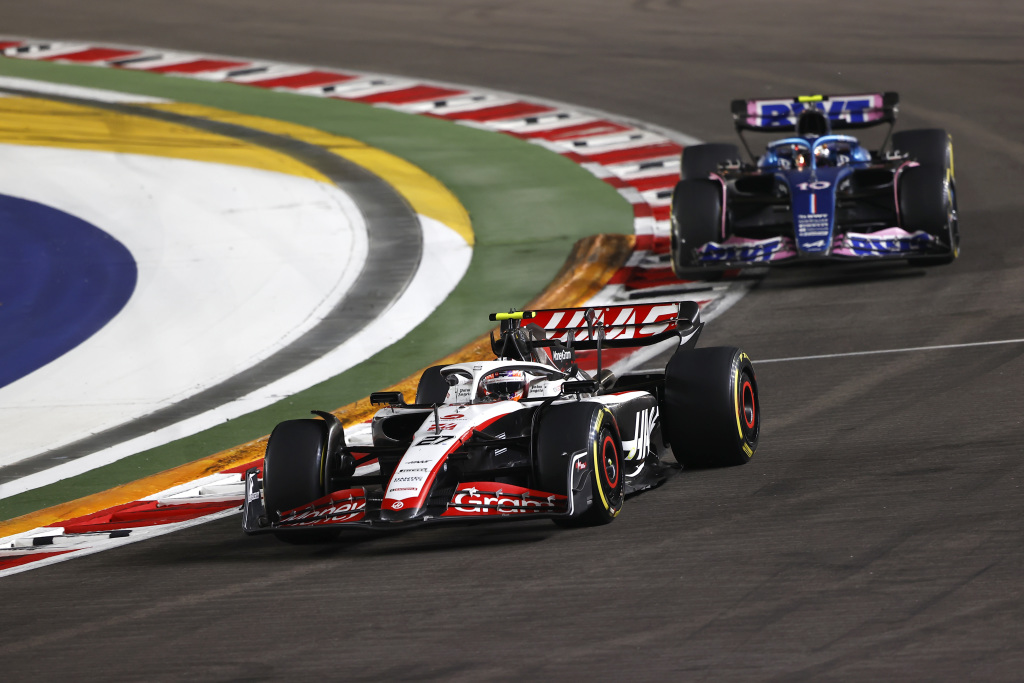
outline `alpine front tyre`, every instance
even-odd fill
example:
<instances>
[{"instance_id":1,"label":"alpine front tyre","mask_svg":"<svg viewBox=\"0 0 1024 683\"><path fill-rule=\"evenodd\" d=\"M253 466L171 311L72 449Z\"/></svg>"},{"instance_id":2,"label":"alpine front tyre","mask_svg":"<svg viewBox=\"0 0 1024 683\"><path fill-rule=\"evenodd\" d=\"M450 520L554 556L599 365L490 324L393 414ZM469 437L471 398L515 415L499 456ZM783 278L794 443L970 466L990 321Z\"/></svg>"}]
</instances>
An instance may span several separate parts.
<instances>
[{"instance_id":1,"label":"alpine front tyre","mask_svg":"<svg viewBox=\"0 0 1024 683\"><path fill-rule=\"evenodd\" d=\"M677 277L684 279L703 277L696 249L709 242L722 240L722 185L714 180L680 180L673 191L671 207L671 260L673 270Z\"/></svg>"},{"instance_id":2,"label":"alpine front tyre","mask_svg":"<svg viewBox=\"0 0 1024 683\"><path fill-rule=\"evenodd\" d=\"M674 458L686 468L730 466L745 464L756 450L760 434L761 414L757 384L752 364L745 352L733 347L711 347L698 349L679 349L666 366L665 415L662 423L667 432Z\"/></svg>"},{"instance_id":3,"label":"alpine front tyre","mask_svg":"<svg viewBox=\"0 0 1024 683\"><path fill-rule=\"evenodd\" d=\"M922 164L902 171L899 177L899 202L901 227L909 232L923 231L937 238L939 242L949 248L949 253L912 259L911 263L923 265L938 265L950 263L959 255L959 231L955 187L948 174L941 166Z\"/></svg>"}]
</instances>

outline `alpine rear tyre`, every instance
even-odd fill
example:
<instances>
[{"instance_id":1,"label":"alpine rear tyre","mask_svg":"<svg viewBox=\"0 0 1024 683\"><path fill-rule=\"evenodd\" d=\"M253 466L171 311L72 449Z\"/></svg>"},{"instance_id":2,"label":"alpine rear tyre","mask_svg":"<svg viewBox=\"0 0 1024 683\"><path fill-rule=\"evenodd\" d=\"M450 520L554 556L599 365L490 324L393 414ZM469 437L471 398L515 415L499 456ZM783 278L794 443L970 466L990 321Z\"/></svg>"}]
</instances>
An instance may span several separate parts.
<instances>
[{"instance_id":1,"label":"alpine rear tyre","mask_svg":"<svg viewBox=\"0 0 1024 683\"><path fill-rule=\"evenodd\" d=\"M683 149L681 157L681 178L686 179L707 179L710 173L715 172L723 162L740 159L740 154L737 145L729 143L707 143L688 146Z\"/></svg>"}]
</instances>

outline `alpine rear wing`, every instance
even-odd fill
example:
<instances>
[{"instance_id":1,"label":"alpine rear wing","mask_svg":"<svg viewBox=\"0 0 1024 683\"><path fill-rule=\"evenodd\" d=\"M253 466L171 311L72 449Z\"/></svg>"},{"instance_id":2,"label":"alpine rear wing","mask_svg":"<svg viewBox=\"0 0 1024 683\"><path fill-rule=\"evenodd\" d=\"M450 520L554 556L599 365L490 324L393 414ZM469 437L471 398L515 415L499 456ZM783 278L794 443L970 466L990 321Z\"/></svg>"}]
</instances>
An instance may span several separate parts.
<instances>
[{"instance_id":1,"label":"alpine rear wing","mask_svg":"<svg viewBox=\"0 0 1024 683\"><path fill-rule=\"evenodd\" d=\"M578 350L633 347L650 345L675 337L680 338L680 344L694 343L703 324L700 320L699 306L695 301L604 306L581 308L548 309L489 314L490 321L500 321L502 335L519 327L534 324L543 329L547 338Z\"/></svg>"},{"instance_id":2,"label":"alpine rear wing","mask_svg":"<svg viewBox=\"0 0 1024 683\"><path fill-rule=\"evenodd\" d=\"M798 116L806 109L815 108L827 115L834 130L865 128L885 123L894 124L897 118L899 97L897 92L845 95L816 95L774 99L741 99L732 101L731 109L737 131L741 134L745 130L764 132L791 132L795 130Z\"/></svg>"}]
</instances>

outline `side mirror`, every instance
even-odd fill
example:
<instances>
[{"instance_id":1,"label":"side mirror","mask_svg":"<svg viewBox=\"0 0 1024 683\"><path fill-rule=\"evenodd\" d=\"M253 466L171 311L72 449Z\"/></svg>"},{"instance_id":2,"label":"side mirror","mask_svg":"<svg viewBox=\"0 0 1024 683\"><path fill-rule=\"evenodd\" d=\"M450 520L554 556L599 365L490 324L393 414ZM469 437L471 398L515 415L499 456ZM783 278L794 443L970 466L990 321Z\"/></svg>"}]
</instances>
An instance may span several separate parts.
<instances>
[{"instance_id":1,"label":"side mirror","mask_svg":"<svg viewBox=\"0 0 1024 683\"><path fill-rule=\"evenodd\" d=\"M387 391L383 392L373 392L370 396L370 401L371 405L406 405L402 392L396 391Z\"/></svg>"}]
</instances>

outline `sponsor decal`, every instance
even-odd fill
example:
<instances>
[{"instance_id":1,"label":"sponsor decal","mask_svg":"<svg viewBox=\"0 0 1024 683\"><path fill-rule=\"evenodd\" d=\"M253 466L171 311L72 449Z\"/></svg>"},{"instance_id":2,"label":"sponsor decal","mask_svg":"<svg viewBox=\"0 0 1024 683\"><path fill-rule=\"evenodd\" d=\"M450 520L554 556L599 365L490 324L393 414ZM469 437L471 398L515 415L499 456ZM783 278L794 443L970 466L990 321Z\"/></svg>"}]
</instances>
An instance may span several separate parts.
<instances>
[{"instance_id":1,"label":"sponsor decal","mask_svg":"<svg viewBox=\"0 0 1024 683\"><path fill-rule=\"evenodd\" d=\"M559 362L563 362L572 359L572 352L567 349L563 350L556 349L551 353L552 359Z\"/></svg>"},{"instance_id":2,"label":"sponsor decal","mask_svg":"<svg viewBox=\"0 0 1024 683\"><path fill-rule=\"evenodd\" d=\"M676 304L642 304L633 306L618 306L596 307L592 309L595 315L594 328L603 327L607 339L638 339L657 335L675 327L678 310ZM566 342L572 333L574 341L586 341L591 339L584 310L555 310L553 311L538 311L536 317L531 321L548 330L565 330L549 334L550 339Z\"/></svg>"},{"instance_id":3,"label":"sponsor decal","mask_svg":"<svg viewBox=\"0 0 1024 683\"><path fill-rule=\"evenodd\" d=\"M395 477L392 481L393 483L402 482L419 482L424 480L424 476L408 476L404 477Z\"/></svg>"},{"instance_id":4,"label":"sponsor decal","mask_svg":"<svg viewBox=\"0 0 1024 683\"><path fill-rule=\"evenodd\" d=\"M402 464L408 464L412 465L419 464L425 464L430 463L433 461L428 459L427 459L424 459L420 460L411 460L404 463Z\"/></svg>"},{"instance_id":5,"label":"sponsor decal","mask_svg":"<svg viewBox=\"0 0 1024 683\"><path fill-rule=\"evenodd\" d=\"M575 469L581 471L585 470L587 467L587 462L585 458L577 460L574 465Z\"/></svg>"},{"instance_id":6,"label":"sponsor decal","mask_svg":"<svg viewBox=\"0 0 1024 683\"><path fill-rule=\"evenodd\" d=\"M807 109L815 108L827 114L831 120L852 123L863 123L876 120L882 117L882 113L870 110L881 105L881 96L876 94L864 95L829 97L827 101L802 102L783 99L777 100L755 100L749 102L748 113L753 114L751 123L756 126L763 127L793 126L800 113Z\"/></svg>"},{"instance_id":7,"label":"sponsor decal","mask_svg":"<svg viewBox=\"0 0 1024 683\"><path fill-rule=\"evenodd\" d=\"M464 414L454 413L456 414L443 415L440 419L449 420L454 420L466 418Z\"/></svg>"},{"instance_id":8,"label":"sponsor decal","mask_svg":"<svg viewBox=\"0 0 1024 683\"><path fill-rule=\"evenodd\" d=\"M281 517L281 523L290 525L295 524L306 525L334 523L361 520L365 513L365 498L356 498L343 502L339 502L324 508L313 508L287 513Z\"/></svg>"},{"instance_id":9,"label":"sponsor decal","mask_svg":"<svg viewBox=\"0 0 1024 683\"><path fill-rule=\"evenodd\" d=\"M456 423L432 423L427 426L426 429L431 431L435 431L439 429L442 431L451 431L456 430L460 426Z\"/></svg>"},{"instance_id":10,"label":"sponsor decal","mask_svg":"<svg viewBox=\"0 0 1024 683\"><path fill-rule=\"evenodd\" d=\"M403 468L398 470L398 473L427 472L428 472L430 468L420 467L415 468Z\"/></svg>"},{"instance_id":11,"label":"sponsor decal","mask_svg":"<svg viewBox=\"0 0 1024 683\"><path fill-rule=\"evenodd\" d=\"M830 217L828 213L797 214L797 232L798 236L803 237L828 236L830 231ZM806 243L801 243L802 247L810 246Z\"/></svg>"},{"instance_id":12,"label":"sponsor decal","mask_svg":"<svg viewBox=\"0 0 1024 683\"><path fill-rule=\"evenodd\" d=\"M651 437L659 415L659 410L657 406L637 412L635 417L634 434L634 446L631 452L627 456L627 460L646 457L651 449Z\"/></svg>"},{"instance_id":13,"label":"sponsor decal","mask_svg":"<svg viewBox=\"0 0 1024 683\"><path fill-rule=\"evenodd\" d=\"M399 510L397 509L401 509L405 506L404 505L403 501L398 500L400 501L394 501L391 505L392 509Z\"/></svg>"},{"instance_id":14,"label":"sponsor decal","mask_svg":"<svg viewBox=\"0 0 1024 683\"><path fill-rule=\"evenodd\" d=\"M720 244L713 242L701 246L697 251L699 260L703 262L769 262L775 254L781 252L786 248L787 244L783 237L776 237L766 240L742 244Z\"/></svg>"},{"instance_id":15,"label":"sponsor decal","mask_svg":"<svg viewBox=\"0 0 1024 683\"><path fill-rule=\"evenodd\" d=\"M563 511L566 503L566 497L507 484L501 484L493 482L476 482L462 485L454 494L447 510L442 516L504 516Z\"/></svg>"},{"instance_id":16,"label":"sponsor decal","mask_svg":"<svg viewBox=\"0 0 1024 683\"><path fill-rule=\"evenodd\" d=\"M421 446L442 444L454 439L455 437L451 435L431 435L422 439L413 445L417 446Z\"/></svg>"}]
</instances>

